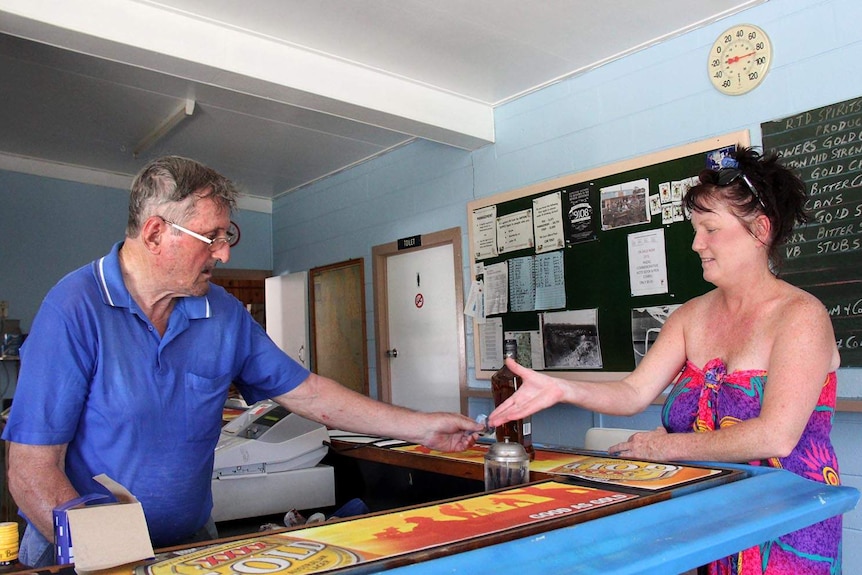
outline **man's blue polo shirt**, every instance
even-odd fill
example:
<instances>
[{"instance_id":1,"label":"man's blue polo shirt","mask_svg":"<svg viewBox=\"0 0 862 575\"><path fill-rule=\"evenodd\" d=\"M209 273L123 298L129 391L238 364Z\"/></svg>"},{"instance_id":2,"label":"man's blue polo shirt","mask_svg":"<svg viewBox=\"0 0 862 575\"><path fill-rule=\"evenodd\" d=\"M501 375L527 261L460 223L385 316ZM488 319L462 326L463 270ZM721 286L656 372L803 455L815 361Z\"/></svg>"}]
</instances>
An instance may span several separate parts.
<instances>
[{"instance_id":1,"label":"man's blue polo shirt","mask_svg":"<svg viewBox=\"0 0 862 575\"><path fill-rule=\"evenodd\" d=\"M68 444L65 471L80 494L106 491L91 478L104 472L127 487L142 503L154 546L168 546L195 533L208 519L212 509L211 480L215 446L219 437L223 405L232 381L249 403L283 394L297 387L310 373L280 350L238 300L214 284L205 297L177 298L165 335L161 338L124 286L118 258L121 242L108 255L66 276L47 294L21 350L21 370L10 416L2 439L40 445Z\"/></svg>"}]
</instances>

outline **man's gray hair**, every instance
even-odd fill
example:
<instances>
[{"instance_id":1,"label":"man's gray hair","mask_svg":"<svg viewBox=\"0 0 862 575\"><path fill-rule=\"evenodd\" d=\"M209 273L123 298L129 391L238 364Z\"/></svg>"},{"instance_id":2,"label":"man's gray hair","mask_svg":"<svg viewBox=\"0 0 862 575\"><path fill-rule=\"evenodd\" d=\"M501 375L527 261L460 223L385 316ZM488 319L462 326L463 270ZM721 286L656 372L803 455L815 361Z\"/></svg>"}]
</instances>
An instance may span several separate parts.
<instances>
[{"instance_id":1,"label":"man's gray hair","mask_svg":"<svg viewBox=\"0 0 862 575\"><path fill-rule=\"evenodd\" d=\"M182 222L193 216L199 199L208 198L232 214L236 208L237 190L232 182L214 170L194 160L177 156L166 156L149 162L138 174L132 183L129 204L129 213L126 232L127 237L136 237L146 219L154 215L159 215L178 222Z\"/></svg>"}]
</instances>

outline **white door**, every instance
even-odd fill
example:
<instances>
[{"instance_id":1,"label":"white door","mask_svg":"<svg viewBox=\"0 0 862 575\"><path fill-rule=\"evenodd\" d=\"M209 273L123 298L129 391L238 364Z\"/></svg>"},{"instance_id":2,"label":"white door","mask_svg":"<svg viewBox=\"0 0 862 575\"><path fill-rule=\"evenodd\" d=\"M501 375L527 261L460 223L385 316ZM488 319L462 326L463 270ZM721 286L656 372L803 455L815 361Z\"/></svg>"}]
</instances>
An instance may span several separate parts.
<instances>
[{"instance_id":1,"label":"white door","mask_svg":"<svg viewBox=\"0 0 862 575\"><path fill-rule=\"evenodd\" d=\"M292 358L308 368L309 325L308 312L308 273L303 271L281 276L265 278L266 330L271 339Z\"/></svg>"},{"instance_id":2,"label":"white door","mask_svg":"<svg viewBox=\"0 0 862 575\"><path fill-rule=\"evenodd\" d=\"M457 310L453 250L451 243L389 256L386 261L389 340L388 357L392 403L419 410L460 412L460 351L457 318L461 310Z\"/></svg>"}]
</instances>

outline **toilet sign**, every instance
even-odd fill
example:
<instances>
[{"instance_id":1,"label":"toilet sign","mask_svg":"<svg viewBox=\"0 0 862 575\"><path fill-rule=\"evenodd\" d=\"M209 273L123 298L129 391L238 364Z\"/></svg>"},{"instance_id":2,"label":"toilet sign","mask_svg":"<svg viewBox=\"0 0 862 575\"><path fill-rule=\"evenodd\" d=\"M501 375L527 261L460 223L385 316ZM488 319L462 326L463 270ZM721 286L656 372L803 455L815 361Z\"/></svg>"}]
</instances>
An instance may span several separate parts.
<instances>
[{"instance_id":1,"label":"toilet sign","mask_svg":"<svg viewBox=\"0 0 862 575\"><path fill-rule=\"evenodd\" d=\"M409 249L419 247L422 245L421 239L421 235L411 236L413 237L402 238L397 240L397 249L400 250Z\"/></svg>"}]
</instances>

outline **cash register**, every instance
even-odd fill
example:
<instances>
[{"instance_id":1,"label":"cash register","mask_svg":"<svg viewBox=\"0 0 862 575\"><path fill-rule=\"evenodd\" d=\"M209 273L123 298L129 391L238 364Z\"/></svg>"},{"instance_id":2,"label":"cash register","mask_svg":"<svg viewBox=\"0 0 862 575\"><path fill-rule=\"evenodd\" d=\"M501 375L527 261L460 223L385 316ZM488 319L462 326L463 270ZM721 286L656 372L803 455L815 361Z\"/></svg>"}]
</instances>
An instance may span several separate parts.
<instances>
[{"instance_id":1,"label":"cash register","mask_svg":"<svg viewBox=\"0 0 862 575\"><path fill-rule=\"evenodd\" d=\"M215 460L212 478L213 518L216 522L282 513L295 509L303 510L330 506L335 504L334 477L333 467L318 463L327 454L329 435L324 426L293 413L271 400L265 400L251 406L223 427L215 451Z\"/></svg>"}]
</instances>

